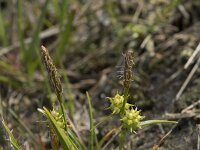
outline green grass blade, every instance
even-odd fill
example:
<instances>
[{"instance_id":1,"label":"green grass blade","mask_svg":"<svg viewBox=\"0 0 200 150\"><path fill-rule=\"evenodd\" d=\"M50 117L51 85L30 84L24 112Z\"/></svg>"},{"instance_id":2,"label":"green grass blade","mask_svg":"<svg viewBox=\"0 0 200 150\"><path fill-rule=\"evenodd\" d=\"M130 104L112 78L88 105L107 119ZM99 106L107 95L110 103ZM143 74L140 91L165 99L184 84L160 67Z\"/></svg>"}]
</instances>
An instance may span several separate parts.
<instances>
[{"instance_id":1,"label":"green grass blade","mask_svg":"<svg viewBox=\"0 0 200 150\"><path fill-rule=\"evenodd\" d=\"M60 24L60 28L61 30L59 34L58 41L58 47L56 53L56 64L59 64L61 59L65 52L65 48L66 46L69 42L71 38L72 28L73 20L74 16L70 11L69 13L69 8L70 0L62 0L62 6L60 8L59 20ZM67 19L67 23L66 21Z\"/></svg>"},{"instance_id":2,"label":"green grass blade","mask_svg":"<svg viewBox=\"0 0 200 150\"><path fill-rule=\"evenodd\" d=\"M2 123L8 134L10 138L10 140L9 138L10 142L13 146L15 150L21 150L21 149L18 143L17 142L17 141L14 137L7 125L6 125L4 121L2 121Z\"/></svg>"},{"instance_id":3,"label":"green grass blade","mask_svg":"<svg viewBox=\"0 0 200 150\"><path fill-rule=\"evenodd\" d=\"M74 133L69 129L67 130L69 131L67 131L72 140L76 143L77 143L77 144L80 148L80 150L85 150L85 148L86 150L85 145L82 144L84 143L81 143L79 139L78 140L78 136L77 138Z\"/></svg>"},{"instance_id":4,"label":"green grass blade","mask_svg":"<svg viewBox=\"0 0 200 150\"><path fill-rule=\"evenodd\" d=\"M69 43L71 36L72 24L73 16L70 14L68 17L68 21L66 25L64 25L64 31L61 31L59 38L59 41L58 50L56 54L56 63L57 63L62 59L60 58L64 55L65 51L65 48L68 43Z\"/></svg>"},{"instance_id":5,"label":"green grass blade","mask_svg":"<svg viewBox=\"0 0 200 150\"><path fill-rule=\"evenodd\" d=\"M49 2L49 0L46 0L44 5L41 11L41 14L37 22L37 24L36 28L32 37L32 40L28 49L25 54L26 56L24 61L25 61L27 71L29 75L33 75L32 74L37 66L39 65L40 61L38 56L38 52L37 52L39 45L39 35L42 29L44 20L45 20L45 16L47 11L47 7Z\"/></svg>"},{"instance_id":6,"label":"green grass blade","mask_svg":"<svg viewBox=\"0 0 200 150\"><path fill-rule=\"evenodd\" d=\"M98 148L98 144L97 139L95 135L96 135L95 132L94 124L93 119L93 115L91 101L90 97L88 93L89 92L86 92L88 103L89 109L89 113L90 125L90 129L89 144L89 150L93 150L94 148L94 139L96 144L97 150Z\"/></svg>"},{"instance_id":7,"label":"green grass blade","mask_svg":"<svg viewBox=\"0 0 200 150\"><path fill-rule=\"evenodd\" d=\"M19 33L20 47L21 57L22 61L23 61L26 55L26 52L24 40L24 35L23 22L24 24L23 15L23 8L22 10L23 6L23 0L18 0L17 3L17 17L18 29Z\"/></svg>"},{"instance_id":8,"label":"green grass blade","mask_svg":"<svg viewBox=\"0 0 200 150\"><path fill-rule=\"evenodd\" d=\"M7 43L6 32L5 25L5 21L1 11L1 8L0 10L0 45L1 43L4 47Z\"/></svg>"},{"instance_id":9,"label":"green grass blade","mask_svg":"<svg viewBox=\"0 0 200 150\"><path fill-rule=\"evenodd\" d=\"M60 128L56 121L48 110L44 107L44 111L45 115L49 120L51 123L56 133L59 138L61 144L64 150L74 150L78 149L75 144L74 144L70 138L65 132L65 130Z\"/></svg>"},{"instance_id":10,"label":"green grass blade","mask_svg":"<svg viewBox=\"0 0 200 150\"><path fill-rule=\"evenodd\" d=\"M52 0L51 3L55 12L56 17L59 18L60 18L60 16L61 12L59 11L61 11L59 5L59 1L55 0Z\"/></svg>"}]
</instances>

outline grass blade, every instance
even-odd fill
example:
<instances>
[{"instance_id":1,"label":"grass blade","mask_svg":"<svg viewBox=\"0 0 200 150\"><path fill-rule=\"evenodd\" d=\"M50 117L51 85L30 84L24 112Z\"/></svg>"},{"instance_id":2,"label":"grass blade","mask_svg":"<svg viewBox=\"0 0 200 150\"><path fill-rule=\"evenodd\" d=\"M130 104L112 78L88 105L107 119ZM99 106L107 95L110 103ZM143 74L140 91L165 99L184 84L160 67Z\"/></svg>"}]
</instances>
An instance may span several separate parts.
<instances>
[{"instance_id":1,"label":"grass blade","mask_svg":"<svg viewBox=\"0 0 200 150\"><path fill-rule=\"evenodd\" d=\"M56 64L59 64L61 59L65 52L65 48L66 46L69 42L71 38L72 28L73 20L74 16L71 12L67 11L69 10L69 4L70 0L63 0L62 2L62 6L60 8L59 17L60 25L60 29L62 29L59 34L58 41L59 42L58 45L58 51L56 51ZM66 24L66 20L67 18L67 22Z\"/></svg>"},{"instance_id":2,"label":"grass blade","mask_svg":"<svg viewBox=\"0 0 200 150\"><path fill-rule=\"evenodd\" d=\"M81 148L78 149L82 150L85 150L86 149L84 144L81 142L80 141L78 138L78 136L77 138L75 134L74 136L74 134L69 128L68 131L67 131L72 140Z\"/></svg>"},{"instance_id":3,"label":"grass blade","mask_svg":"<svg viewBox=\"0 0 200 150\"><path fill-rule=\"evenodd\" d=\"M103 137L100 141L99 144L100 149L106 140L107 142L110 138L111 139L112 136L116 133L118 133L116 132L120 129L114 128L112 129L104 136Z\"/></svg>"},{"instance_id":4,"label":"grass blade","mask_svg":"<svg viewBox=\"0 0 200 150\"><path fill-rule=\"evenodd\" d=\"M23 17L23 8L22 10L23 6L23 0L19 0L18 2L17 0L17 20L18 26L19 36L20 44L20 48L21 54L20 52L22 60L24 61L25 56L26 52L24 40L24 36L23 23L24 22Z\"/></svg>"},{"instance_id":5,"label":"grass blade","mask_svg":"<svg viewBox=\"0 0 200 150\"><path fill-rule=\"evenodd\" d=\"M7 43L6 32L5 25L4 21L5 22L0 8L0 45L1 43L4 47Z\"/></svg>"},{"instance_id":6,"label":"grass blade","mask_svg":"<svg viewBox=\"0 0 200 150\"><path fill-rule=\"evenodd\" d=\"M153 124L174 124L179 123L177 121L173 121L163 120L146 120L148 121L143 121L139 124L142 126Z\"/></svg>"},{"instance_id":7,"label":"grass blade","mask_svg":"<svg viewBox=\"0 0 200 150\"><path fill-rule=\"evenodd\" d=\"M7 125L6 125L4 121L2 121L2 123L8 134L10 138L10 140L9 138L10 142L13 146L15 150L21 150L21 149L18 143L17 142L17 141L14 137Z\"/></svg>"},{"instance_id":8,"label":"grass blade","mask_svg":"<svg viewBox=\"0 0 200 150\"><path fill-rule=\"evenodd\" d=\"M89 95L87 91L86 93L88 102L89 109L89 113L90 125L90 129L89 144L89 150L93 150L94 148L94 139L96 144L97 149L99 149L97 139L95 135L95 130L94 126L93 117L92 109L91 100Z\"/></svg>"},{"instance_id":9,"label":"grass blade","mask_svg":"<svg viewBox=\"0 0 200 150\"><path fill-rule=\"evenodd\" d=\"M31 74L33 73L35 69L38 65L40 61L38 56L37 49L39 45L39 33L41 32L43 25L44 19L45 21L45 16L47 11L47 7L49 2L49 0L46 0L43 8L42 9L41 14L37 22L37 26L34 33L32 37L32 40L28 49L25 53L26 57L25 55L25 64L27 64L26 67L27 71L29 75L33 75Z\"/></svg>"}]
</instances>

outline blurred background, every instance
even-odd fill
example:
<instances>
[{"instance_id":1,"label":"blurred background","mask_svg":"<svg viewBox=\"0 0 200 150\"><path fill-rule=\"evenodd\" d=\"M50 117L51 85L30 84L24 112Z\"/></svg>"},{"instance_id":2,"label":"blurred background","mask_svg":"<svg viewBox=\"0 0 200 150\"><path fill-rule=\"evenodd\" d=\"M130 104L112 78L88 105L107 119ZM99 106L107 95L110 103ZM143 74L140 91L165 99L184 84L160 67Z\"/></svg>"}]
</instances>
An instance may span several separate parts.
<instances>
[{"instance_id":1,"label":"blurred background","mask_svg":"<svg viewBox=\"0 0 200 150\"><path fill-rule=\"evenodd\" d=\"M117 93L122 91L122 82L120 78L124 60L123 54L127 49L132 49L135 55L134 78L130 91L129 102L136 105L147 119L168 119L181 120L177 126L163 145L162 149L191 150L196 149L198 145L199 104L200 94L199 66L200 36L200 0L194 0L110 0L0 0L0 115L8 124L16 138L24 149L50 149L50 141L48 129L46 128L44 120L36 109L45 106L52 110L52 105L57 99L49 84L48 77L41 60L40 50L41 44L48 48L51 56L55 63L61 76L63 85L63 95L65 99L66 109L83 140L86 144L89 131L89 121L86 94L87 90L90 95L94 113L95 123L103 122L96 129L99 140L112 129L120 125L118 121L114 119L104 122L105 118L111 114L108 109L109 103L106 97L110 97ZM171 126L156 125L141 130L134 134L127 136L126 149L148 150L155 144L170 130ZM0 134L0 148L4 148L8 145L5 134ZM117 137L106 149L115 149L118 145Z\"/></svg>"}]
</instances>

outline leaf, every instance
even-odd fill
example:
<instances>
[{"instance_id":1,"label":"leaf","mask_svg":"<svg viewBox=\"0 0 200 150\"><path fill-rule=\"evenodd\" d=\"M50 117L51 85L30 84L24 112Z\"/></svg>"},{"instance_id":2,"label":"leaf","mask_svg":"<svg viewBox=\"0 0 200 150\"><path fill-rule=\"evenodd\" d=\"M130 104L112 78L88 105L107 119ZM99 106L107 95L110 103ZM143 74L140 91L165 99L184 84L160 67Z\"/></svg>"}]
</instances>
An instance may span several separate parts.
<instances>
[{"instance_id":1,"label":"leaf","mask_svg":"<svg viewBox=\"0 0 200 150\"><path fill-rule=\"evenodd\" d=\"M89 107L89 113L90 125L90 129L89 144L89 150L93 150L94 146L94 140L96 139L95 134L95 130L94 126L93 117L92 109L91 100L89 95L87 91L86 93ZM98 148L98 144L96 140L96 142Z\"/></svg>"},{"instance_id":2,"label":"leaf","mask_svg":"<svg viewBox=\"0 0 200 150\"><path fill-rule=\"evenodd\" d=\"M10 138L10 140L9 138L10 142L14 148L16 150L21 150L21 149L18 143L17 142L17 141L14 137L7 125L6 125L4 121L2 121L2 123L8 134Z\"/></svg>"},{"instance_id":3,"label":"leaf","mask_svg":"<svg viewBox=\"0 0 200 150\"><path fill-rule=\"evenodd\" d=\"M142 126L153 124L174 124L179 123L177 121L173 121L163 120L146 120L148 121L143 121L139 124Z\"/></svg>"}]
</instances>

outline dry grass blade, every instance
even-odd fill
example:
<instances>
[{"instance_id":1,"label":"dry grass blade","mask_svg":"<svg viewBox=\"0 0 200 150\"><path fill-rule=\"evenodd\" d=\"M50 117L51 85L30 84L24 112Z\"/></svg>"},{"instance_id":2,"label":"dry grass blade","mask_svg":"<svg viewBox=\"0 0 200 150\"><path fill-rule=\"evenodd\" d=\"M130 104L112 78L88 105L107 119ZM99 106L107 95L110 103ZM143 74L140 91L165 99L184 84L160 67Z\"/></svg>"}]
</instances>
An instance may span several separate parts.
<instances>
[{"instance_id":1,"label":"dry grass blade","mask_svg":"<svg viewBox=\"0 0 200 150\"><path fill-rule=\"evenodd\" d=\"M101 147L104 143L105 142L108 140L110 140L112 138L112 134L113 136L116 132L117 134L118 129L114 128L112 129L107 133L106 134L100 141L99 143L99 147Z\"/></svg>"},{"instance_id":2,"label":"dry grass blade","mask_svg":"<svg viewBox=\"0 0 200 150\"><path fill-rule=\"evenodd\" d=\"M199 104L200 104L200 100L198 100L198 101L190 105L181 111L181 113L186 113L192 109Z\"/></svg>"},{"instance_id":3,"label":"dry grass blade","mask_svg":"<svg viewBox=\"0 0 200 150\"><path fill-rule=\"evenodd\" d=\"M154 145L152 149L153 150L159 150L159 148L169 136L176 127L177 127L178 123L174 125L171 130L166 133L158 143L159 144Z\"/></svg>"},{"instance_id":4,"label":"dry grass blade","mask_svg":"<svg viewBox=\"0 0 200 150\"><path fill-rule=\"evenodd\" d=\"M193 62L195 58L200 51L200 43L199 43L192 55L188 60L186 64L184 65L184 69L187 69L189 65Z\"/></svg>"},{"instance_id":5,"label":"dry grass blade","mask_svg":"<svg viewBox=\"0 0 200 150\"><path fill-rule=\"evenodd\" d=\"M55 27L52 27L43 31L40 33L38 38L40 39L38 40L42 40L56 35L59 33L59 28L57 26L53 26ZM10 52L19 48L20 46L20 42L18 41L14 43L12 43L14 44L7 47L3 47L0 51L0 57ZM31 43L32 42L32 38L30 37L25 39L24 40L24 44L27 45Z\"/></svg>"},{"instance_id":6,"label":"dry grass blade","mask_svg":"<svg viewBox=\"0 0 200 150\"><path fill-rule=\"evenodd\" d=\"M193 76L194 74L197 70L199 66L200 61L200 57L199 57L195 65L194 66L186 79L180 89L176 95L175 101L177 101L180 97L188 84Z\"/></svg>"}]
</instances>

